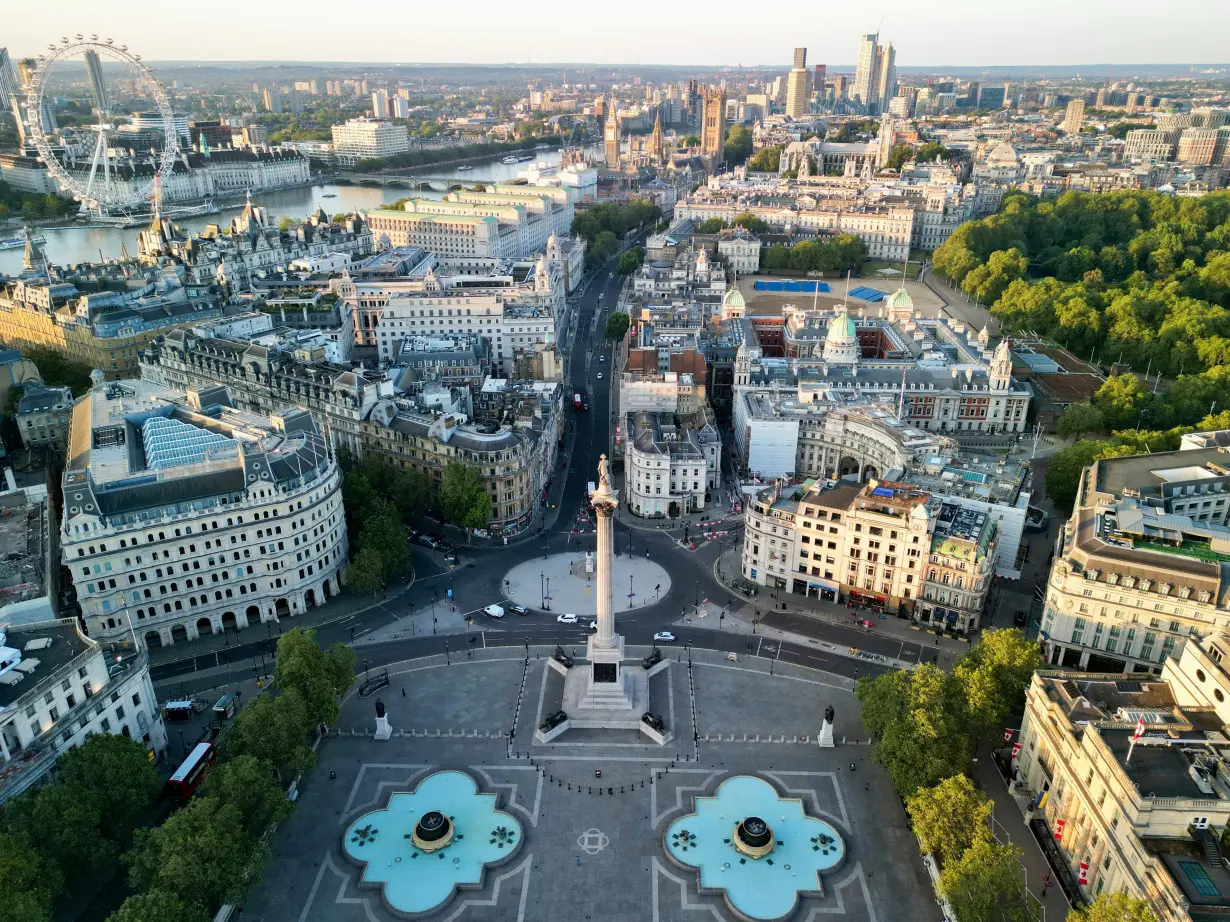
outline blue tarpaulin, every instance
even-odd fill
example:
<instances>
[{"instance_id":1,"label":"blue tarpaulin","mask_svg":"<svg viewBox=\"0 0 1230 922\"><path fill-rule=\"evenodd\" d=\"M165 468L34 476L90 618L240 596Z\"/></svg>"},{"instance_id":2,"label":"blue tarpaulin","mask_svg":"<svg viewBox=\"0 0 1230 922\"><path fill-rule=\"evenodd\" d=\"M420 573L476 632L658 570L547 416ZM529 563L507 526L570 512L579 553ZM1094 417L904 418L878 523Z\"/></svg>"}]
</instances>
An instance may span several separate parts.
<instances>
[{"instance_id":1,"label":"blue tarpaulin","mask_svg":"<svg viewBox=\"0 0 1230 922\"><path fill-rule=\"evenodd\" d=\"M830 291L830 287L827 282L805 280L801 281L791 280L776 280L768 281L756 280L754 284L754 290L761 291L799 293L806 293L813 294L817 292L826 293Z\"/></svg>"}]
</instances>

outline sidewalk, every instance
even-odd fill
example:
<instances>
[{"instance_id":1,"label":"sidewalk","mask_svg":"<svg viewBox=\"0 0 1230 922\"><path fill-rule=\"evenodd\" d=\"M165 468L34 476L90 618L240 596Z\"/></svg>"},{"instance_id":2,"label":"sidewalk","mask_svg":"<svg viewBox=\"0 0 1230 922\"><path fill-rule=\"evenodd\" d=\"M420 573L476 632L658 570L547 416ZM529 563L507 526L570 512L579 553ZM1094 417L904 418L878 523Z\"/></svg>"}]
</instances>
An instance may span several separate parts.
<instances>
[{"instance_id":1,"label":"sidewalk","mask_svg":"<svg viewBox=\"0 0 1230 922\"><path fill-rule=\"evenodd\" d=\"M767 587L759 587L759 594L749 600L732 587L731 580L741 573L741 547L728 549L720 555L714 565L714 577L741 602L740 611L745 614L749 608L789 615L800 615L846 629L852 628L852 613L844 604L820 601L785 591L777 591L775 599ZM911 621L887 614L875 619L876 627L872 633L880 638L926 646L937 654L940 668L951 669L957 660L970 649L970 644L945 637L937 638L928 631L916 629Z\"/></svg>"},{"instance_id":2,"label":"sidewalk","mask_svg":"<svg viewBox=\"0 0 1230 922\"><path fill-rule=\"evenodd\" d=\"M437 603L424 605L408 615L354 640L353 647L357 650L366 645L381 643L413 637L462 633L468 631L472 626L469 619L474 615L460 610L446 599L441 599Z\"/></svg>"},{"instance_id":3,"label":"sidewalk","mask_svg":"<svg viewBox=\"0 0 1230 922\"><path fill-rule=\"evenodd\" d=\"M989 751L982 750L974 763L971 774L975 783L993 802L993 832L1001 842L1006 838L1021 848L1026 884L1030 891L1041 903L1045 910L1044 922L1063 922L1071 906L1058 884L1045 891L1042 884L1044 874L1056 877L1037 840L1025 822L1022 807L1011 794L997 768Z\"/></svg>"},{"instance_id":4,"label":"sidewalk","mask_svg":"<svg viewBox=\"0 0 1230 922\"><path fill-rule=\"evenodd\" d=\"M148 650L151 666L212 653L229 647L266 640L275 645L280 633L291 628L313 628L355 615L394 601L413 586L417 578L413 568L408 579L392 585L378 598L374 599L366 595L357 595L347 590L340 596L302 613L276 621L252 624L246 629L213 634L188 642Z\"/></svg>"}]
</instances>

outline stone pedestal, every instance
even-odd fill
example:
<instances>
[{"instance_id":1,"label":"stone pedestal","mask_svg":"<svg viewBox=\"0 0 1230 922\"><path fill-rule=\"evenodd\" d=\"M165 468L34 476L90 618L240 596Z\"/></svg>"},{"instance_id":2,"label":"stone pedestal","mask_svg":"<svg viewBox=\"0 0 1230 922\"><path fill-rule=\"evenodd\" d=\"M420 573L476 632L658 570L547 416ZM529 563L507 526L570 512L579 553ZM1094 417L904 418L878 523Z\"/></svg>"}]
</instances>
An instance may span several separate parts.
<instances>
[{"instance_id":1,"label":"stone pedestal","mask_svg":"<svg viewBox=\"0 0 1230 922\"><path fill-rule=\"evenodd\" d=\"M375 740L386 741L391 738L392 732L387 716L377 716L376 721Z\"/></svg>"},{"instance_id":2,"label":"stone pedestal","mask_svg":"<svg viewBox=\"0 0 1230 922\"><path fill-rule=\"evenodd\" d=\"M831 721L825 719L817 739L817 745L822 748L833 748L835 745L833 735L833 725Z\"/></svg>"}]
</instances>

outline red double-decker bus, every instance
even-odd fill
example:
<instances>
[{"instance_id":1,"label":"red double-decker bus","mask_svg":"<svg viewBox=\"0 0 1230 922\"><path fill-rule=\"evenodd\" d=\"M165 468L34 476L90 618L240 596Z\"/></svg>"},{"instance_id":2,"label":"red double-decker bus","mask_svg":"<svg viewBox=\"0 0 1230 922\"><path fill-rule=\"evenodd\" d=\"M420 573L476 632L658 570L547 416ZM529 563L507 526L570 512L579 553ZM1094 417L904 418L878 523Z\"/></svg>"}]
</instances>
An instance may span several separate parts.
<instances>
[{"instance_id":1,"label":"red double-decker bus","mask_svg":"<svg viewBox=\"0 0 1230 922\"><path fill-rule=\"evenodd\" d=\"M188 801L200 785L209 769L216 760L216 749L211 742L201 742L196 745L166 783L166 789L176 803L182 804Z\"/></svg>"}]
</instances>

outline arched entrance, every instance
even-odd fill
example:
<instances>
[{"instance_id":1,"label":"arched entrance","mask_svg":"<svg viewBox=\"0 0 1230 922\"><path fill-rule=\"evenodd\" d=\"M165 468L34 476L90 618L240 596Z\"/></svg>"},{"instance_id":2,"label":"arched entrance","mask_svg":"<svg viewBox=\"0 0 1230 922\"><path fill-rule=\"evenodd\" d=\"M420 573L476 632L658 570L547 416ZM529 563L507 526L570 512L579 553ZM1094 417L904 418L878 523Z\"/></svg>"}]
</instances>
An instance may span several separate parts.
<instances>
[{"instance_id":1,"label":"arched entrance","mask_svg":"<svg viewBox=\"0 0 1230 922\"><path fill-rule=\"evenodd\" d=\"M205 636L213 633L213 629L211 619L204 617L198 619L196 626L199 636Z\"/></svg>"},{"instance_id":2,"label":"arched entrance","mask_svg":"<svg viewBox=\"0 0 1230 922\"><path fill-rule=\"evenodd\" d=\"M336 593L336 590L332 587L332 578L327 578L323 584L323 593L326 600L333 597Z\"/></svg>"},{"instance_id":3,"label":"arched entrance","mask_svg":"<svg viewBox=\"0 0 1230 922\"><path fill-rule=\"evenodd\" d=\"M862 480L864 482L880 477L877 470L873 465L868 465L863 469Z\"/></svg>"},{"instance_id":4,"label":"arched entrance","mask_svg":"<svg viewBox=\"0 0 1230 922\"><path fill-rule=\"evenodd\" d=\"M238 629L235 613L227 611L222 615L222 625L224 630L232 629L233 631Z\"/></svg>"},{"instance_id":5,"label":"arched entrance","mask_svg":"<svg viewBox=\"0 0 1230 922\"><path fill-rule=\"evenodd\" d=\"M261 616L259 607L254 605L247 607L246 616L250 624L259 621Z\"/></svg>"},{"instance_id":6,"label":"arched entrance","mask_svg":"<svg viewBox=\"0 0 1230 922\"><path fill-rule=\"evenodd\" d=\"M310 589L305 592L305 607L309 608L317 606L319 604L314 590Z\"/></svg>"},{"instance_id":7,"label":"arched entrance","mask_svg":"<svg viewBox=\"0 0 1230 922\"><path fill-rule=\"evenodd\" d=\"M147 649L157 649L163 646L161 635L158 631L148 631L144 637L144 643Z\"/></svg>"},{"instance_id":8,"label":"arched entrance","mask_svg":"<svg viewBox=\"0 0 1230 922\"><path fill-rule=\"evenodd\" d=\"M291 616L291 611L288 603L286 599L282 598L275 601L275 614L279 619Z\"/></svg>"},{"instance_id":9,"label":"arched entrance","mask_svg":"<svg viewBox=\"0 0 1230 922\"><path fill-rule=\"evenodd\" d=\"M188 642L188 635L186 627L182 624L177 624L172 627L171 631L172 643Z\"/></svg>"},{"instance_id":10,"label":"arched entrance","mask_svg":"<svg viewBox=\"0 0 1230 922\"><path fill-rule=\"evenodd\" d=\"M848 475L857 475L859 471L859 462L855 458L848 456L844 456L839 460L836 472L838 478L844 477Z\"/></svg>"}]
</instances>

